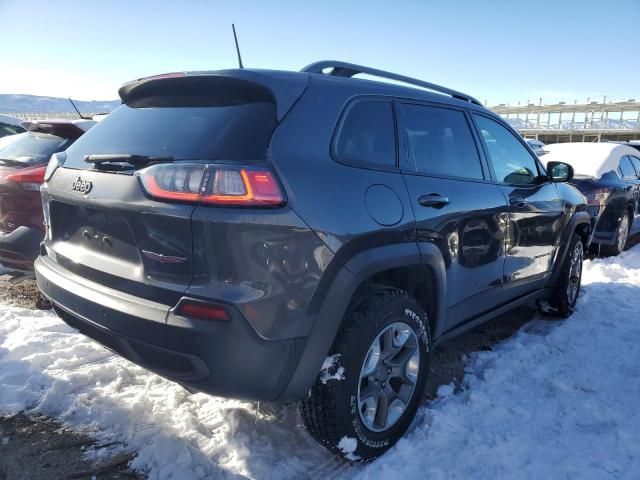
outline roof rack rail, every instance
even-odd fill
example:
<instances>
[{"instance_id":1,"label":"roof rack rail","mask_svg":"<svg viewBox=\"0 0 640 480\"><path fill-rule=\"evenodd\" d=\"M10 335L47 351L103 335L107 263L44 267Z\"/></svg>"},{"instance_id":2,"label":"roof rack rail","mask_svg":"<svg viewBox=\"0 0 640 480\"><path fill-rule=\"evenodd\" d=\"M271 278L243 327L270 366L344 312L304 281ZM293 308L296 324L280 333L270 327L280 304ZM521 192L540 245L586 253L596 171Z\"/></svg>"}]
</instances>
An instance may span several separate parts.
<instances>
[{"instance_id":1,"label":"roof rack rail","mask_svg":"<svg viewBox=\"0 0 640 480\"><path fill-rule=\"evenodd\" d=\"M301 72L321 74L350 78L358 74L366 74L382 78L394 80L428 89L436 92L443 93L455 98L482 106L478 100L471 96L436 84L393 73L364 66L338 61L325 60L313 63L303 68ZM330 68L333 70L329 73L323 71Z\"/></svg>"}]
</instances>

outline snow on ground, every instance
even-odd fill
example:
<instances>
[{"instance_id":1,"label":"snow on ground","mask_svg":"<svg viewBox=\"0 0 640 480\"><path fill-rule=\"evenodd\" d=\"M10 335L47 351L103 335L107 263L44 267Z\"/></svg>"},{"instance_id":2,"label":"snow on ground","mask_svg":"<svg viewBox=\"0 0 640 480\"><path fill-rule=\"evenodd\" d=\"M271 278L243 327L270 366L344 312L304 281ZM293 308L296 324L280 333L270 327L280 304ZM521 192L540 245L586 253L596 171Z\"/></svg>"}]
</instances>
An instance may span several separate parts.
<instances>
[{"instance_id":1,"label":"snow on ground","mask_svg":"<svg viewBox=\"0 0 640 480\"><path fill-rule=\"evenodd\" d=\"M293 406L280 409L243 402L190 394L180 387L123 360L70 329L51 314L3 306L0 313L0 415L23 410L49 415L90 433L103 445L115 443L122 449L138 452L131 467L154 478L319 478L404 479L409 478L486 479L540 478L585 479L638 479L640 473L640 245L616 258L585 263L584 290L576 313L563 323L537 318L492 351L476 353L469 358L461 391L445 386L438 390L439 398L422 408L409 433L387 454L367 467L343 465L311 440L302 429ZM92 455L114 454L113 446L92 451ZM345 450L353 447L344 440Z\"/></svg>"}]
</instances>

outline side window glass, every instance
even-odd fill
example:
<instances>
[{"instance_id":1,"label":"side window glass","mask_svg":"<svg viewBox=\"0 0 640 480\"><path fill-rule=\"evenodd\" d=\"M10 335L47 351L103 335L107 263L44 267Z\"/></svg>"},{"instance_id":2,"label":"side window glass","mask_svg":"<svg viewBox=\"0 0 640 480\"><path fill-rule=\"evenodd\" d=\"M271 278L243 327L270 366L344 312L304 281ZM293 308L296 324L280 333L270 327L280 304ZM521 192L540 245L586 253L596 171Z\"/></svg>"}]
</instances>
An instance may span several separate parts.
<instances>
[{"instance_id":1,"label":"side window glass","mask_svg":"<svg viewBox=\"0 0 640 480\"><path fill-rule=\"evenodd\" d=\"M338 160L350 163L372 164L392 167L396 165L396 153L395 130L392 106L389 101L361 101L354 104L348 111L339 131L335 151Z\"/></svg>"},{"instance_id":2,"label":"side window glass","mask_svg":"<svg viewBox=\"0 0 640 480\"><path fill-rule=\"evenodd\" d=\"M403 104L403 117L405 133L409 148L410 160L416 171L429 174L476 179L484 179L479 155L469 125L463 112L451 109L409 104Z\"/></svg>"},{"instance_id":3,"label":"side window glass","mask_svg":"<svg viewBox=\"0 0 640 480\"><path fill-rule=\"evenodd\" d=\"M516 185L531 185L536 183L539 175L536 162L529 152L515 136L515 135L499 123L486 117L474 114L482 140L485 146L499 182Z\"/></svg>"},{"instance_id":4,"label":"side window glass","mask_svg":"<svg viewBox=\"0 0 640 480\"><path fill-rule=\"evenodd\" d=\"M640 158L639 158L635 156L629 156L630 159L634 167L638 177L640 177Z\"/></svg>"},{"instance_id":5,"label":"side window glass","mask_svg":"<svg viewBox=\"0 0 640 480\"><path fill-rule=\"evenodd\" d=\"M629 157L627 156L623 156L620 161L619 167L622 174L622 178L627 179L638 178L636 173Z\"/></svg>"}]
</instances>

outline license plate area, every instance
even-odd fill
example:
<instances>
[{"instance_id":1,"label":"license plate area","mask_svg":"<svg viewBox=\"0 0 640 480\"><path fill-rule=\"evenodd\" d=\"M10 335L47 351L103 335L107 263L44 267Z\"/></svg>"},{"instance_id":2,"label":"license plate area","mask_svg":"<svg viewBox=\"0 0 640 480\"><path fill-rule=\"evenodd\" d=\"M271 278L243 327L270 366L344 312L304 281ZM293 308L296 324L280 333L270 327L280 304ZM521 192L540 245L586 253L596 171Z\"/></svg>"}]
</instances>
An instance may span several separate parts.
<instances>
[{"instance_id":1,"label":"license plate area","mask_svg":"<svg viewBox=\"0 0 640 480\"><path fill-rule=\"evenodd\" d=\"M93 252L129 263L140 263L140 258L133 234L124 216L116 212L110 211L105 211L88 207L67 204L60 202L52 201L50 207L52 245L60 244Z\"/></svg>"}]
</instances>

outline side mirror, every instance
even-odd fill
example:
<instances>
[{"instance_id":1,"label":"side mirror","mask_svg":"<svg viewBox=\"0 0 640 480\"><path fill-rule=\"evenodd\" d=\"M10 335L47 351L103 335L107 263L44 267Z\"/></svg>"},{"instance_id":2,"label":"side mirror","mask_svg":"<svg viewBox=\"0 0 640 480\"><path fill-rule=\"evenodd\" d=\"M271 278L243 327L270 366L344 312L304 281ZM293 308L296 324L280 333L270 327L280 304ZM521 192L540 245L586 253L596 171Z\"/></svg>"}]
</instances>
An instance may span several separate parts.
<instances>
[{"instance_id":1,"label":"side mirror","mask_svg":"<svg viewBox=\"0 0 640 480\"><path fill-rule=\"evenodd\" d=\"M572 166L563 162L559 162L551 161L547 163L548 179L552 182L558 183L563 182L568 182L572 180L574 176L574 171Z\"/></svg>"}]
</instances>

